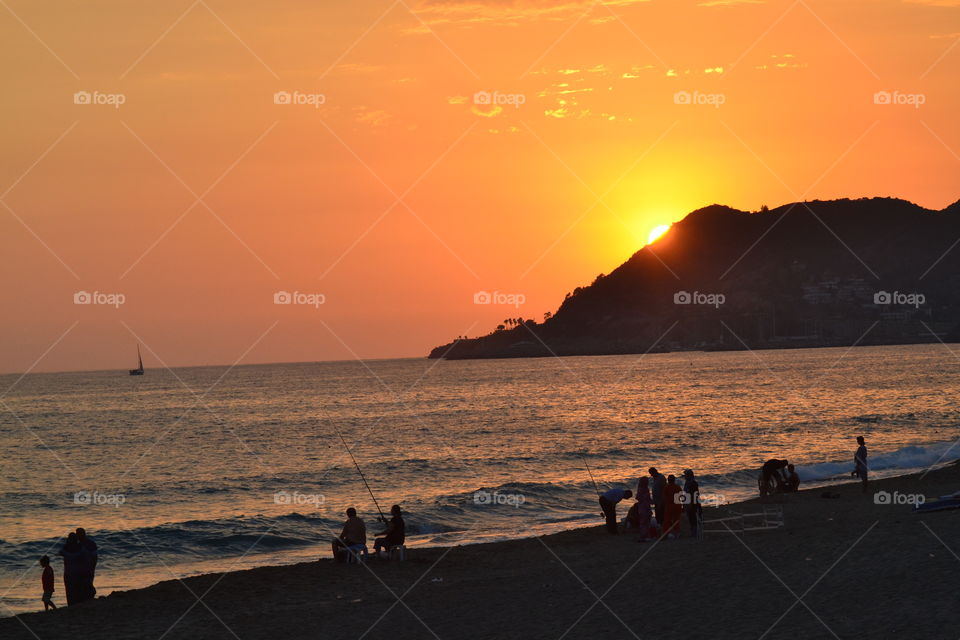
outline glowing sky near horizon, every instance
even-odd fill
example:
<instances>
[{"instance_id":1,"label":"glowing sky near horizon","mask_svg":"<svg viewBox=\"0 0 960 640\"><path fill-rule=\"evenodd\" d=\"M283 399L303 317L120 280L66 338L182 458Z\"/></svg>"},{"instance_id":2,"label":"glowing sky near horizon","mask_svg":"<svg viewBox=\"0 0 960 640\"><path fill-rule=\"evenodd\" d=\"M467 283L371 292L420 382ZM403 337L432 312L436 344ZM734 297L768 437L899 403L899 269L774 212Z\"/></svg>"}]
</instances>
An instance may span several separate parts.
<instances>
[{"instance_id":1,"label":"glowing sky near horizon","mask_svg":"<svg viewBox=\"0 0 960 640\"><path fill-rule=\"evenodd\" d=\"M960 198L960 82L960 0L733 0L500 1L342 2L162 1L65 3L9 0L0 14L5 152L0 159L0 277L7 302L0 318L0 372L134 367L136 342L141 341L147 366L418 356L458 335L486 333L505 317L534 317L556 310L565 293L616 267L647 242L650 230L715 201L746 210L815 198L896 196L937 210ZM521 308L473 304L477 290L523 294ZM123 294L122 306L73 304L77 291ZM277 292L290 292L293 304L274 304Z\"/></svg>"}]
</instances>

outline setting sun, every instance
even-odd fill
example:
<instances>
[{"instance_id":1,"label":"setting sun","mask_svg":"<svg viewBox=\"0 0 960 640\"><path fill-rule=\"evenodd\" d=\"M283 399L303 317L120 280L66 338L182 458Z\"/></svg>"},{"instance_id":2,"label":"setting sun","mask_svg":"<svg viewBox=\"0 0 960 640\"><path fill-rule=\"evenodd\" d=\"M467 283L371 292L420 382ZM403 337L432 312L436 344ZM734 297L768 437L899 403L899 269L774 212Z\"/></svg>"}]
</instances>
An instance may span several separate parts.
<instances>
[{"instance_id":1,"label":"setting sun","mask_svg":"<svg viewBox=\"0 0 960 640\"><path fill-rule=\"evenodd\" d=\"M659 225L651 229L648 235L647 240L647 244L651 244L667 232L670 228L670 224L666 224L662 225Z\"/></svg>"}]
</instances>

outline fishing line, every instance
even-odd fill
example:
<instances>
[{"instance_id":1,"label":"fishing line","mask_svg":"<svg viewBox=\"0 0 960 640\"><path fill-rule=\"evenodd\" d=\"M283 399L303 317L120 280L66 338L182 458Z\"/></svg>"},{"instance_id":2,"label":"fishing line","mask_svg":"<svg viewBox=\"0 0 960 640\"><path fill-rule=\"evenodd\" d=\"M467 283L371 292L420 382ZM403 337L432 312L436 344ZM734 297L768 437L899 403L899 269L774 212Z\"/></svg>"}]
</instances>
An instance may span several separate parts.
<instances>
[{"instance_id":1,"label":"fishing line","mask_svg":"<svg viewBox=\"0 0 960 640\"><path fill-rule=\"evenodd\" d=\"M581 455L583 462L592 482L593 482L597 495L601 496L599 489L588 464L583 450L581 450Z\"/></svg>"},{"instance_id":2,"label":"fishing line","mask_svg":"<svg viewBox=\"0 0 960 640\"><path fill-rule=\"evenodd\" d=\"M353 462L362 480L375 504L376 507L380 515L381 521L386 522L385 517L368 483L367 482L363 473L345 440L336 425L333 425L336 431Z\"/></svg>"}]
</instances>

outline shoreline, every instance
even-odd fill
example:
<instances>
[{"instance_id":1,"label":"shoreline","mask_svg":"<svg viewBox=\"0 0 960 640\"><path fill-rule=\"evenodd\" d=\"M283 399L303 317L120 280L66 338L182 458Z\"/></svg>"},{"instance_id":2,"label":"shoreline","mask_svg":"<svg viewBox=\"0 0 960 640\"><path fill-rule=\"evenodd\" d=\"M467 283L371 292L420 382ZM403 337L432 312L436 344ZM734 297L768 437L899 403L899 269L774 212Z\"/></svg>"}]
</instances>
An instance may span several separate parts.
<instances>
[{"instance_id":1,"label":"shoreline","mask_svg":"<svg viewBox=\"0 0 960 640\"><path fill-rule=\"evenodd\" d=\"M368 605L376 605L371 624L386 608L391 610L370 636L431 637L418 617L441 637L559 637L591 603L596 604L569 635L588 638L597 624L620 636L627 632L617 618L642 623L654 610L631 606L613 615L590 594L615 589L604 602L608 607L626 596L630 602L649 588L642 580L651 567L661 567L660 578L688 575L700 595L724 593L731 576L738 576L736 593L753 603L740 609L746 619L739 622L725 612L729 628L698 637L730 638L761 634L795 600L790 591L800 597L835 560L834 579L846 575L850 588L832 596L837 602L860 598L861 616L848 609L827 621L840 637L881 637L892 628L878 591L927 599L912 613L899 614L893 626L911 630L927 629L926 637L944 637L949 624L960 624L951 588L960 563L945 546L960 538L960 510L914 514L906 504L874 504L874 492L924 493L928 499L960 489L960 462L954 461L923 475L915 473L871 481L867 495L861 495L858 483L847 482L705 509L705 518L718 517L749 505L782 504L787 525L781 529L737 535L709 533L700 544L688 537L638 545L633 534L614 537L604 534L599 524L538 536L442 547L410 547L405 563L372 559L364 566L334 564L323 541L316 544L321 561L265 566L163 581L141 589L114 592L97 600L50 614L38 612L0 619L0 628L5 638L56 638L79 634L94 638L159 637L173 625L167 637L234 637L229 629L236 627L241 637L273 637L279 627L288 637L317 637L317 627L282 620L275 610L301 611L293 619L313 618L325 637L355 638L364 631L353 624ZM797 637L834 637L800 604L781 621L810 631ZM676 620L660 633L660 637L692 637ZM470 604L503 608L503 616L478 617ZM754 581L778 604L755 602ZM867 548L875 555L895 555L883 562L858 556ZM543 611L528 606L530 598L545 598ZM880 574L874 577L845 574L856 569ZM910 581L917 582L917 594L904 593ZM845 552L858 557L851 561L837 561ZM805 578L787 590L791 576ZM922 571L944 572L939 581ZM641 572L627 571L633 563L645 567ZM745 584L739 579L741 571L752 576ZM835 499L820 498L824 492L838 495ZM396 598L410 589L402 604ZM782 609L765 617L765 609ZM54 600L63 600L59 585Z\"/></svg>"}]
</instances>

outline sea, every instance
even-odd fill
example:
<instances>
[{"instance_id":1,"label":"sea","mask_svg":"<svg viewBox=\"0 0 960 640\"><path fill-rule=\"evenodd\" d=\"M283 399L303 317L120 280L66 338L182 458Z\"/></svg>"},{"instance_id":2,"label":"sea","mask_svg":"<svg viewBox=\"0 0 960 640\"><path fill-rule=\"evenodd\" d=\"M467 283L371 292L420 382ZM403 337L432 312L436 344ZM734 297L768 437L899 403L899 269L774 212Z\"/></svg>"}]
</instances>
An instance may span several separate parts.
<instances>
[{"instance_id":1,"label":"sea","mask_svg":"<svg viewBox=\"0 0 960 640\"><path fill-rule=\"evenodd\" d=\"M410 359L148 369L144 376L129 376L126 370L0 375L0 616L42 609L39 558L50 554L58 578L54 601L63 604L62 563L55 555L68 532L83 526L101 549L96 585L100 595L202 573L327 558L347 507L355 507L375 533L379 511L398 503L406 513L409 547L456 545L526 537L600 523L596 488L632 487L650 465L669 475L695 470L706 503L734 502L756 495L759 466L772 456L794 461L805 487L850 481L857 434L867 438L873 478L901 474L951 462L960 456L960 410L956 402L960 373L960 346L930 345L455 361Z\"/></svg>"}]
</instances>

